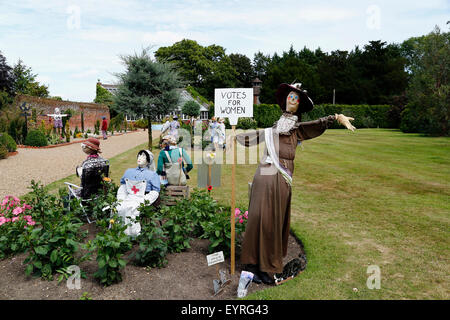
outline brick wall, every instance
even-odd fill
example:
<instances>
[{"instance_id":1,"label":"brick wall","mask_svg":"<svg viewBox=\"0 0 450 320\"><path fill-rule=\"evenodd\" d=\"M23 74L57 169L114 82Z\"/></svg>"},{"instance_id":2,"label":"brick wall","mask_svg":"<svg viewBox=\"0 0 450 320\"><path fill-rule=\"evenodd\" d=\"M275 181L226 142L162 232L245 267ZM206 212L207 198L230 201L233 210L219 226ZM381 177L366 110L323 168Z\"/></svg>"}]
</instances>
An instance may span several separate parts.
<instances>
[{"instance_id":1,"label":"brick wall","mask_svg":"<svg viewBox=\"0 0 450 320\"><path fill-rule=\"evenodd\" d=\"M54 121L45 114L54 114L55 108L59 108L62 114L67 109L74 111L74 115L70 118L69 123L70 129L74 130L76 126L81 130L81 114L83 113L85 131L88 129L94 130L94 127L97 120L102 121L102 117L105 116L109 123L110 118L109 109L106 105L92 103L65 101L60 101L56 100L23 95L18 95L15 100L15 104L18 108L25 101L30 108L29 114L34 107L37 112L37 122L39 125L43 119L47 123Z\"/></svg>"}]
</instances>

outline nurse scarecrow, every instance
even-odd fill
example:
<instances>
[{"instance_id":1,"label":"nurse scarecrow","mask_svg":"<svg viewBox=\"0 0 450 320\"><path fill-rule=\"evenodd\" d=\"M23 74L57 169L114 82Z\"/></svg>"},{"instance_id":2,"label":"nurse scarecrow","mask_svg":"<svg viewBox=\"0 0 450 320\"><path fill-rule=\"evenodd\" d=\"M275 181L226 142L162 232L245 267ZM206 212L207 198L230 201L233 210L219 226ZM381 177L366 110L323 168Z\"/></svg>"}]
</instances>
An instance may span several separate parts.
<instances>
[{"instance_id":1,"label":"nurse scarecrow","mask_svg":"<svg viewBox=\"0 0 450 320\"><path fill-rule=\"evenodd\" d=\"M138 206L146 200L147 200L152 204L159 198L160 186L160 179L155 169L153 154L148 150L140 150L137 155L137 161L138 167L127 169L120 181L121 185L118 190L117 195L119 202L117 209L119 216L123 218L124 223L129 227L125 230L125 234L134 237L138 236L141 230L141 225L134 220L139 216Z\"/></svg>"}]
</instances>

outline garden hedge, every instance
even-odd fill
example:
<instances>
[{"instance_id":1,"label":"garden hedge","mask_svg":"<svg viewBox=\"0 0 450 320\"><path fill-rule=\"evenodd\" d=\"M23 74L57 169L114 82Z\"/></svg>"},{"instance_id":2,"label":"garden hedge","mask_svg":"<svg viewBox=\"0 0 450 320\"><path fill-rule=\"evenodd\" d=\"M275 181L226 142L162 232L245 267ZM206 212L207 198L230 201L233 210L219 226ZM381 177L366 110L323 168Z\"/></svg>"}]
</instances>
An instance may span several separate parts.
<instances>
[{"instance_id":1,"label":"garden hedge","mask_svg":"<svg viewBox=\"0 0 450 320\"><path fill-rule=\"evenodd\" d=\"M341 113L355 119L352 123L356 128L394 128L398 127L394 120L389 115L392 107L388 105L341 105L323 104L321 105L316 105L312 111L302 115L301 121L308 121L318 119L318 118ZM277 121L281 114L280 108L275 104L261 104L259 105L254 105L254 119L258 122L258 127L263 128L270 127ZM338 123L334 123L332 128L343 128Z\"/></svg>"}]
</instances>

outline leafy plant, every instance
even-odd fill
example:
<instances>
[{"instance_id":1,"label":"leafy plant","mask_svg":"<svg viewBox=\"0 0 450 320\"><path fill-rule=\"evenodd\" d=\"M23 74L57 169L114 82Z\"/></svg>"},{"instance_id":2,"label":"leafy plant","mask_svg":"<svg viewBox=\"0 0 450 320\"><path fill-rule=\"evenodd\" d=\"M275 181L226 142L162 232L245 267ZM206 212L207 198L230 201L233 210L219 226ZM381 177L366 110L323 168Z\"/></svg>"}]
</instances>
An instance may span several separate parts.
<instances>
[{"instance_id":1,"label":"leafy plant","mask_svg":"<svg viewBox=\"0 0 450 320\"><path fill-rule=\"evenodd\" d=\"M25 270L25 274L41 277L49 280L53 280L53 274L62 269L78 263L84 259L76 259L75 254L79 251L81 240L86 236L86 232L81 232L82 222L70 213L64 214L64 211L61 200L58 195L49 194L43 186L33 180L31 188L33 189L30 202L31 208L31 214L36 221L35 225L31 225L27 226L27 231L23 236L23 240L27 248L28 255L24 262L27 266Z\"/></svg>"},{"instance_id":2,"label":"leafy plant","mask_svg":"<svg viewBox=\"0 0 450 320\"><path fill-rule=\"evenodd\" d=\"M140 214L138 219L141 223L141 232L137 239L139 244L139 248L135 255L135 263L140 266L157 267L159 268L167 266L167 259L165 258L168 252L167 235L167 231L164 230L161 225L161 215L157 210L146 201L139 208Z\"/></svg>"},{"instance_id":3,"label":"leafy plant","mask_svg":"<svg viewBox=\"0 0 450 320\"><path fill-rule=\"evenodd\" d=\"M167 243L169 252L181 252L190 247L190 242L193 238L192 237L192 233L194 229L194 224L190 218L190 216L184 214L184 207L180 205L175 205L177 206L167 207L165 206L161 208L161 213L162 217L165 221L163 224L163 229L167 234Z\"/></svg>"},{"instance_id":4,"label":"leafy plant","mask_svg":"<svg viewBox=\"0 0 450 320\"><path fill-rule=\"evenodd\" d=\"M88 292L83 292L83 293L79 300L93 300L92 297L91 298Z\"/></svg>"},{"instance_id":5,"label":"leafy plant","mask_svg":"<svg viewBox=\"0 0 450 320\"><path fill-rule=\"evenodd\" d=\"M108 286L122 281L122 277L121 270L126 266L127 262L123 257L126 252L130 250L132 246L131 239L124 232L127 227L116 214L112 219L104 219L97 221L97 225L101 228L94 239L88 242L87 247L91 252L96 251L97 255L98 270L93 276L98 279L101 284Z\"/></svg>"},{"instance_id":6,"label":"leafy plant","mask_svg":"<svg viewBox=\"0 0 450 320\"><path fill-rule=\"evenodd\" d=\"M209 244L208 248L210 253L218 251L223 251L225 256L229 256L231 252L231 221L228 210L220 211L213 215L209 221L202 221L201 223L203 230L201 237L209 240ZM236 208L235 213L235 240L236 246L239 250L240 244L240 240L239 236L245 229L246 222L248 217L248 213L241 214L240 208Z\"/></svg>"}]
</instances>

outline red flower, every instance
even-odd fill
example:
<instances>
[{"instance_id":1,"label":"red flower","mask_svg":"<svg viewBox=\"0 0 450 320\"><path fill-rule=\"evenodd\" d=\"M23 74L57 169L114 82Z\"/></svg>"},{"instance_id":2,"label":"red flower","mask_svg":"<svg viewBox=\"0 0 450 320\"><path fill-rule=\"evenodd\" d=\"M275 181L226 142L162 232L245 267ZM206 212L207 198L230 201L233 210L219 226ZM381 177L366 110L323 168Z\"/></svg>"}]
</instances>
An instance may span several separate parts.
<instances>
[{"instance_id":1,"label":"red flower","mask_svg":"<svg viewBox=\"0 0 450 320\"><path fill-rule=\"evenodd\" d=\"M207 187L208 192L209 191L211 191L213 187L210 185Z\"/></svg>"}]
</instances>

